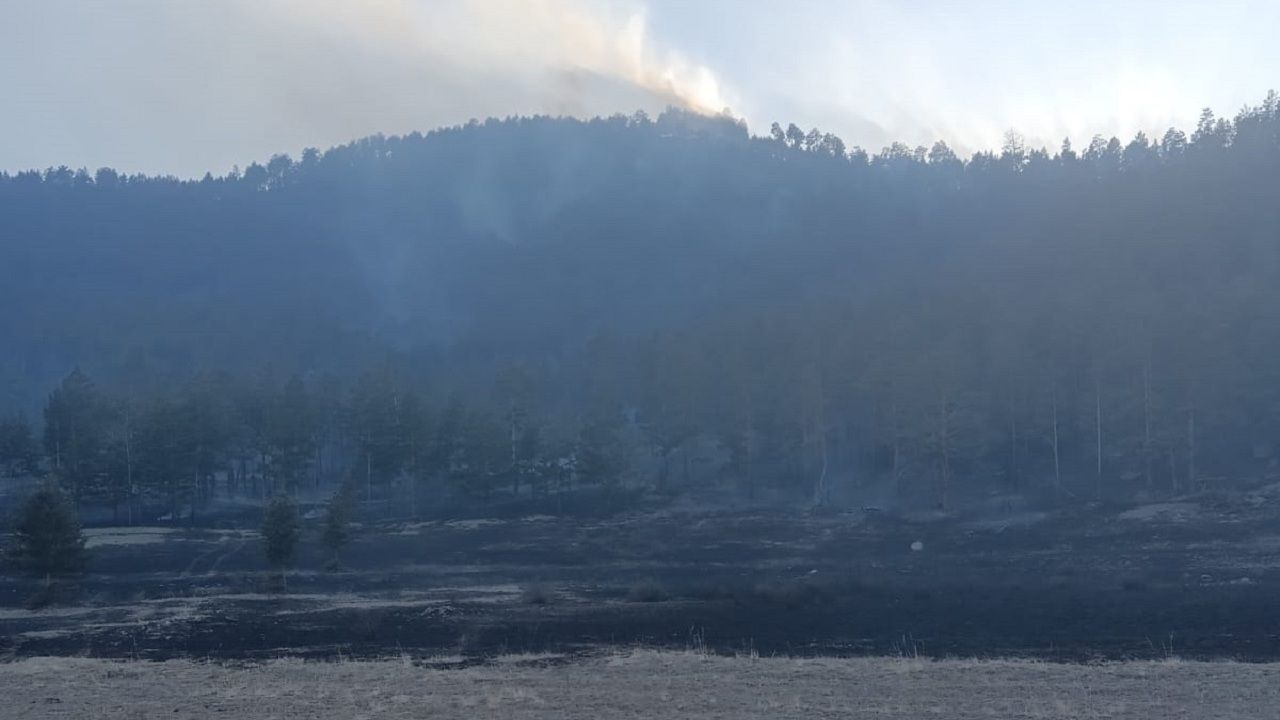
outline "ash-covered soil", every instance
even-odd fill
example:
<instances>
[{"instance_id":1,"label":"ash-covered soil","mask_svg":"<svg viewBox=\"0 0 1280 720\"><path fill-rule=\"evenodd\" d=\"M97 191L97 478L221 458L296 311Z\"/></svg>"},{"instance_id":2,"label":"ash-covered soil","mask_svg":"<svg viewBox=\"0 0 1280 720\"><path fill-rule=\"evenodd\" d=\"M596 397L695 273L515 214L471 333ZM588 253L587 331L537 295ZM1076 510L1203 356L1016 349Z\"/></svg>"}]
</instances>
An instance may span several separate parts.
<instances>
[{"instance_id":1,"label":"ash-covered soil","mask_svg":"<svg viewBox=\"0 0 1280 720\"><path fill-rule=\"evenodd\" d=\"M58 591L58 603L28 610L39 583L9 575L0 580L0 657L56 655L158 659L176 658L255 659L295 656L316 658L455 655L476 659L511 653L585 653L604 646L677 648L768 655L1016 656L1058 660L1184 658L1280 659L1280 495L1271 488L1251 493L1197 496L1161 504L911 518L872 512L659 511L588 520L545 516L379 524L362 527L343 557L346 570L327 573L314 527L284 593L270 592L259 537L249 529L116 528L91 530L92 572Z\"/></svg>"}]
</instances>

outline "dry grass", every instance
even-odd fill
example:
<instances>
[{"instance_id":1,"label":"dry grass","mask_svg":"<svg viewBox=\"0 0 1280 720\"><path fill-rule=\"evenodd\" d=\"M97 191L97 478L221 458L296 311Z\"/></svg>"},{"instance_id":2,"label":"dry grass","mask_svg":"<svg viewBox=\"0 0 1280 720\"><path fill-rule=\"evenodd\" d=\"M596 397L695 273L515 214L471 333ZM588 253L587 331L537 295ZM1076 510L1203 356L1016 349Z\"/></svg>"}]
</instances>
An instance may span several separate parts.
<instances>
[{"instance_id":1,"label":"dry grass","mask_svg":"<svg viewBox=\"0 0 1280 720\"><path fill-rule=\"evenodd\" d=\"M1280 705L1280 664L1149 662L1085 666L1012 661L927 661L896 659L761 659L716 657L693 653L634 652L548 666L520 659L464 669L427 669L405 661L319 663L285 659L245 668L186 661L155 663L69 658L37 658L0 665L0 697L5 697L5 718L384 718L454 717L499 718L802 718L1089 719L1203 720L1274 717Z\"/></svg>"}]
</instances>

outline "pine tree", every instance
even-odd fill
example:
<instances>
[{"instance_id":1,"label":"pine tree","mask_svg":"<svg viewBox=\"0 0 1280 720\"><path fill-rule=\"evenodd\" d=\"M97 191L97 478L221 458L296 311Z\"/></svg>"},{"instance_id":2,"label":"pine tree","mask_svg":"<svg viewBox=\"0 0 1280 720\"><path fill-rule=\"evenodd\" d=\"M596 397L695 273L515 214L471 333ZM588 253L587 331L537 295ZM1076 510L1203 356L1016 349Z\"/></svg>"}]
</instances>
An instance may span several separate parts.
<instances>
[{"instance_id":1,"label":"pine tree","mask_svg":"<svg viewBox=\"0 0 1280 720\"><path fill-rule=\"evenodd\" d=\"M354 502L353 491L350 483L345 483L330 499L326 507L326 514L321 536L321 541L332 555L327 567L335 570L340 567L340 550L351 540L350 521Z\"/></svg>"},{"instance_id":2,"label":"pine tree","mask_svg":"<svg viewBox=\"0 0 1280 720\"><path fill-rule=\"evenodd\" d=\"M20 508L14 529L10 557L16 567L28 572L44 576L46 585L50 585L54 576L69 575L82 570L86 559L85 542L78 519L69 504L59 491L52 487L44 487L30 496Z\"/></svg>"},{"instance_id":3,"label":"pine tree","mask_svg":"<svg viewBox=\"0 0 1280 720\"><path fill-rule=\"evenodd\" d=\"M282 587L286 587L285 572L293 563L300 532L300 522L296 507L292 501L284 496L276 496L268 505L261 530L264 541L264 548L267 561L272 568L279 571Z\"/></svg>"},{"instance_id":4,"label":"pine tree","mask_svg":"<svg viewBox=\"0 0 1280 720\"><path fill-rule=\"evenodd\" d=\"M619 436L622 419L618 413L608 412L597 412L589 415L582 421L576 451L576 474L581 482L600 486L611 489L617 485L626 466L621 456Z\"/></svg>"},{"instance_id":5,"label":"pine tree","mask_svg":"<svg viewBox=\"0 0 1280 720\"><path fill-rule=\"evenodd\" d=\"M23 415L16 414L8 418L0 420L0 477L17 477L36 473L37 468L38 449L29 423Z\"/></svg>"},{"instance_id":6,"label":"pine tree","mask_svg":"<svg viewBox=\"0 0 1280 720\"><path fill-rule=\"evenodd\" d=\"M77 503L85 495L95 490L103 475L105 455L108 409L94 383L77 368L50 394L44 410L44 443L52 471Z\"/></svg>"}]
</instances>

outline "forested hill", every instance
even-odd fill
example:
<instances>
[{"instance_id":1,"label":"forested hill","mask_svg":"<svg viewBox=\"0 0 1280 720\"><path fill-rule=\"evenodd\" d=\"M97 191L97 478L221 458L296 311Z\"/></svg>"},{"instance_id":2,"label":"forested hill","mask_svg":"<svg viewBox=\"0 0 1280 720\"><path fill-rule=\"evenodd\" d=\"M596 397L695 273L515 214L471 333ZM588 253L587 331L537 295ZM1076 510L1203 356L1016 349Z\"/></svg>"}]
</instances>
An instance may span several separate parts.
<instances>
[{"instance_id":1,"label":"forested hill","mask_svg":"<svg viewBox=\"0 0 1280 720\"><path fill-rule=\"evenodd\" d=\"M943 501L951 491L1053 487L1062 498L1167 490L1253 478L1269 472L1280 427L1280 102L1274 94L1228 121L1206 112L1195 130L1037 151L1011 135L1003 150L961 160L943 144L917 149L896 145L871 156L829 135L792 128L753 138L740 123L679 112L584 121L544 118L494 120L404 137L374 137L197 181L57 169L0 176L0 411L24 411L37 427L47 394L77 366L111 398L180 398L200 381L281 388L295 375L308 393L326 387L344 403L371 374L421 396L436 426L447 406L497 418L515 416L511 376L520 375L521 423L574 443L584 438L584 419L615 415L661 458L715 457L703 479L786 486L818 497L851 485L911 483ZM628 464L624 481L638 486L654 480ZM388 465L387 483L407 470Z\"/></svg>"}]
</instances>

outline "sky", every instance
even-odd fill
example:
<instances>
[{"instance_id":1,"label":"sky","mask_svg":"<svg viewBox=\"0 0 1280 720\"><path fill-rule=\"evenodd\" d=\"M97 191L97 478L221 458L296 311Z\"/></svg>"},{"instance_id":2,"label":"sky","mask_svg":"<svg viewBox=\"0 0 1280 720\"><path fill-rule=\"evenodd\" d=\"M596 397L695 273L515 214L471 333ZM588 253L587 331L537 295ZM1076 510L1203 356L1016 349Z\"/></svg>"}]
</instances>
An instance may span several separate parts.
<instances>
[{"instance_id":1,"label":"sky","mask_svg":"<svg viewBox=\"0 0 1280 720\"><path fill-rule=\"evenodd\" d=\"M671 103L710 112L727 109L762 135L773 121L820 128L874 152L897 140L912 146L944 140L963 153L999 147L1006 132L1015 129L1032 146L1058 147L1065 136L1082 146L1095 134L1122 136L1191 127L1203 106L1229 116L1280 84L1280 1L968 0L420 0L0 0L0 171L65 165L194 177L309 147L324 148L375 133L400 134L492 116L539 114L587 116L660 110Z\"/></svg>"}]
</instances>

